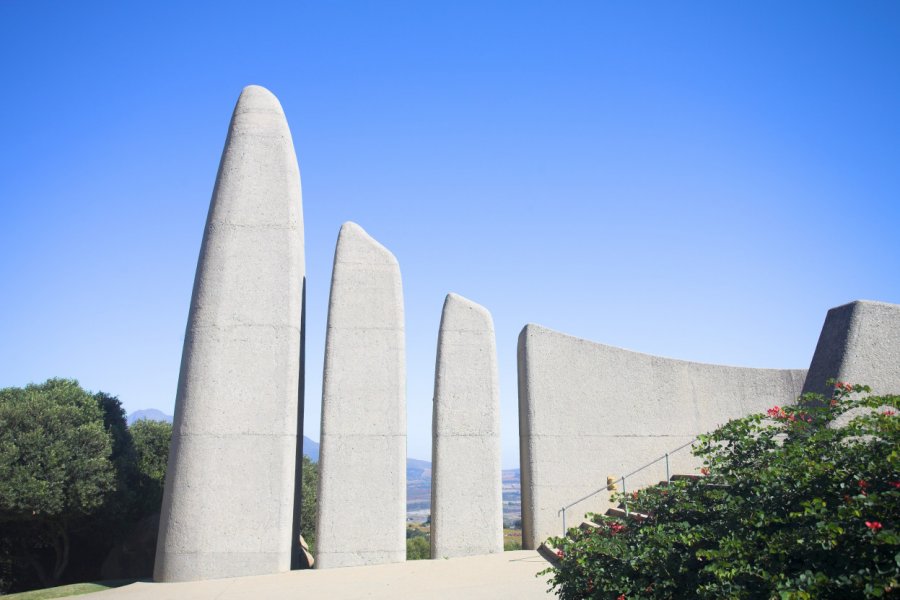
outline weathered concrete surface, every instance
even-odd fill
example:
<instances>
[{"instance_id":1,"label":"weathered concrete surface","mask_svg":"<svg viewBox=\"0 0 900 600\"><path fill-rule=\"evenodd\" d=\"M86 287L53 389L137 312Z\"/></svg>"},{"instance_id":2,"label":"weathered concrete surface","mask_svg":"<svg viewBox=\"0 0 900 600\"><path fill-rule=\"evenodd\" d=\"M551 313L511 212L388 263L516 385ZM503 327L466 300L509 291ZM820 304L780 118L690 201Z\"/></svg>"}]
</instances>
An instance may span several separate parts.
<instances>
[{"instance_id":1,"label":"weathered concrete surface","mask_svg":"<svg viewBox=\"0 0 900 600\"><path fill-rule=\"evenodd\" d=\"M562 534L560 508L604 486L608 475L623 475L731 419L797 400L806 370L753 369L696 363L642 354L576 338L534 325L527 325L520 334L518 351L521 473L522 487L523 548L535 548L549 536ZM586 511L602 512L609 507L607 492L603 492L569 510L566 525L576 526ZM661 462L626 481L627 491L665 478L665 462ZM687 448L669 457L672 473L694 468L697 464Z\"/></svg>"},{"instance_id":2,"label":"weathered concrete surface","mask_svg":"<svg viewBox=\"0 0 900 600\"><path fill-rule=\"evenodd\" d=\"M855 301L829 310L824 323L803 389L803 393L814 392L830 397L832 390L824 383L830 378L855 384L870 385L874 394L900 394L900 305L868 301Z\"/></svg>"},{"instance_id":3,"label":"weathered concrete surface","mask_svg":"<svg viewBox=\"0 0 900 600\"><path fill-rule=\"evenodd\" d=\"M416 560L402 563L339 569L293 571L283 574L183 583L139 583L77 597L104 600L240 600L262 598L269 600L294 600L300 597L318 598L330 600L394 600L417 599L440 600L496 600L501 599L532 600L556 598L547 592L549 575L536 577L548 564L535 551L516 551L485 556L456 558L447 560Z\"/></svg>"},{"instance_id":4,"label":"weathered concrete surface","mask_svg":"<svg viewBox=\"0 0 900 600\"><path fill-rule=\"evenodd\" d=\"M500 422L499 392L494 328L490 313L483 307L455 294L448 294L444 304L438 339L433 410L433 463L431 517L431 558L446 558L503 552Z\"/></svg>"},{"instance_id":5,"label":"weathered concrete surface","mask_svg":"<svg viewBox=\"0 0 900 600\"><path fill-rule=\"evenodd\" d=\"M357 225L347 222L340 229L334 261L329 306L323 384L316 551L316 569L405 561L406 460L405 347L402 287L399 266L395 257Z\"/></svg>"},{"instance_id":6,"label":"weathered concrete surface","mask_svg":"<svg viewBox=\"0 0 900 600\"><path fill-rule=\"evenodd\" d=\"M303 223L299 172L289 129L278 100L264 88L251 86L244 89L234 110L211 202L197 269L185 337L154 574L156 581L181 581L279 572L290 569L300 365L302 296L304 277Z\"/></svg>"}]
</instances>

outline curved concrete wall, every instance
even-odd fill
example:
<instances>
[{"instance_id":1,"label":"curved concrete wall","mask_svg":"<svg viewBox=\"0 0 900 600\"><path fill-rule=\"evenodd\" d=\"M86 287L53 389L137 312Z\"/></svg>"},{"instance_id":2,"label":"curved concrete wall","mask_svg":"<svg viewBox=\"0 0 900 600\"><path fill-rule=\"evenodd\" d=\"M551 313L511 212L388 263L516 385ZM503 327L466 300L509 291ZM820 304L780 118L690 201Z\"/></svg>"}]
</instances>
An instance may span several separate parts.
<instances>
[{"instance_id":1,"label":"curved concrete wall","mask_svg":"<svg viewBox=\"0 0 900 600\"><path fill-rule=\"evenodd\" d=\"M449 294L444 302L438 340L433 411L433 464L431 518L431 558L446 558L503 552L500 421L500 411L495 336L491 314L483 307L455 294Z\"/></svg>"},{"instance_id":2,"label":"curved concrete wall","mask_svg":"<svg viewBox=\"0 0 900 600\"><path fill-rule=\"evenodd\" d=\"M518 347L520 438L524 548L535 548L549 536L563 534L559 508L603 486L608 475L619 477L731 419L796 400L807 371L744 368L688 362L638 353L580 339L534 325L527 325L520 334ZM569 510L567 526L575 526L587 511L601 512L609 507L607 492L603 492ZM627 489L634 489L665 478L664 462L626 481ZM670 457L673 473L697 466L688 448Z\"/></svg>"},{"instance_id":3,"label":"curved concrete wall","mask_svg":"<svg viewBox=\"0 0 900 600\"><path fill-rule=\"evenodd\" d=\"M290 569L300 372L301 322L304 275L303 226L299 172L289 129L278 100L263 87L245 87L235 107L212 198L198 263L185 338L175 409L174 426L162 510L154 576L157 581L178 581L273 573Z\"/></svg>"},{"instance_id":4,"label":"curved concrete wall","mask_svg":"<svg viewBox=\"0 0 900 600\"><path fill-rule=\"evenodd\" d=\"M406 461L405 347L403 300L399 266L395 257L355 223L345 223L341 229L336 248L329 303L323 384L316 550L316 568L325 568L405 561Z\"/></svg>"},{"instance_id":5,"label":"curved concrete wall","mask_svg":"<svg viewBox=\"0 0 900 600\"><path fill-rule=\"evenodd\" d=\"M803 391L821 393L827 397L833 392L824 382L830 378L851 383L869 385L874 394L900 394L900 305L868 301L854 301L828 311L809 370Z\"/></svg>"}]
</instances>

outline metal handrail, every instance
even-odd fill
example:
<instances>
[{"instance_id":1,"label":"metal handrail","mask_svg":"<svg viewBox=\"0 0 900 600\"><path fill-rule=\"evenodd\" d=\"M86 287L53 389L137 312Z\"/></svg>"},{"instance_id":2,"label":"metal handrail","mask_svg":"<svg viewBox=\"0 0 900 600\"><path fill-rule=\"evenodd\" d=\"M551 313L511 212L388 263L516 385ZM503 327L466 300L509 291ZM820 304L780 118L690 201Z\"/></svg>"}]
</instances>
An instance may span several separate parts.
<instances>
[{"instance_id":1,"label":"metal handrail","mask_svg":"<svg viewBox=\"0 0 900 600\"><path fill-rule=\"evenodd\" d=\"M558 513L562 515L563 535L564 537L567 531L566 524L566 510L590 498L603 491L608 490L617 483L621 482L623 496L626 492L625 485L626 478L632 476L657 463L662 460L665 460L666 468L666 482L670 480L670 473L669 456L696 442L697 438L695 437L688 442L670 451L637 469L636 469L614 481L610 482L606 485L571 503L562 507ZM629 513L627 499L624 502L626 517Z\"/></svg>"}]
</instances>

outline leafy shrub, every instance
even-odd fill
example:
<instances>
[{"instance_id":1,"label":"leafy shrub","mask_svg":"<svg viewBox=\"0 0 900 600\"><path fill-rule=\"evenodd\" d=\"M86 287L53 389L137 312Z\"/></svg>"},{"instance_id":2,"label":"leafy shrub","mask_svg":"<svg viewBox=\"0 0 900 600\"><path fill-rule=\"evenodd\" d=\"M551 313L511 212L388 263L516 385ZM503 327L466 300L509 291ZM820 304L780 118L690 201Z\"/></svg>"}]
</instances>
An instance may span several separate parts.
<instances>
[{"instance_id":1,"label":"leafy shrub","mask_svg":"<svg viewBox=\"0 0 900 600\"><path fill-rule=\"evenodd\" d=\"M135 503L139 518L159 511L161 507L170 442L172 435L172 424L162 421L156 421L145 419L140 419L132 424L130 428L133 441L138 479L136 485L138 499Z\"/></svg>"},{"instance_id":2,"label":"leafy shrub","mask_svg":"<svg viewBox=\"0 0 900 600\"><path fill-rule=\"evenodd\" d=\"M521 538L515 539L504 539L504 551L517 551L522 549Z\"/></svg>"},{"instance_id":3,"label":"leafy shrub","mask_svg":"<svg viewBox=\"0 0 900 600\"><path fill-rule=\"evenodd\" d=\"M896 528L900 510L900 396L858 398L852 395L871 391L865 386L837 383L834 396L828 403L821 396L805 395L796 407L774 407L767 412L731 421L711 434L701 436L693 452L704 460L704 477L695 481L680 481L615 497L632 510L651 515L646 521L623 520L593 515L601 527L591 531L570 530L567 537L550 540L559 550L561 564L544 572L552 572L551 583L561 598L766 598L795 599L896 597L900 586L900 537Z\"/></svg>"},{"instance_id":4,"label":"leafy shrub","mask_svg":"<svg viewBox=\"0 0 900 600\"><path fill-rule=\"evenodd\" d=\"M416 537L407 539L406 546L406 556L407 560L421 560L430 558L430 543L427 537Z\"/></svg>"},{"instance_id":5,"label":"leafy shrub","mask_svg":"<svg viewBox=\"0 0 900 600\"><path fill-rule=\"evenodd\" d=\"M301 534L308 545L311 552L315 553L316 535L316 521L318 474L318 465L305 454L302 457L301 494L301 513L300 520Z\"/></svg>"}]
</instances>

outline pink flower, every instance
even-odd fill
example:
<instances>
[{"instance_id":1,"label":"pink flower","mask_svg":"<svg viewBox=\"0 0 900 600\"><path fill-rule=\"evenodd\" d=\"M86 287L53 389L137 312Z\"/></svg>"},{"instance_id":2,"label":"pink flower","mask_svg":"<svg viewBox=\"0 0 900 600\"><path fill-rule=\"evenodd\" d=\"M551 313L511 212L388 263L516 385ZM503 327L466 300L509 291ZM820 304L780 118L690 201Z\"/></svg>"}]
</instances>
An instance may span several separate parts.
<instances>
[{"instance_id":1,"label":"pink flower","mask_svg":"<svg viewBox=\"0 0 900 600\"><path fill-rule=\"evenodd\" d=\"M620 594L617 598L617 600L626 600L626 596L624 594Z\"/></svg>"},{"instance_id":2,"label":"pink flower","mask_svg":"<svg viewBox=\"0 0 900 600\"><path fill-rule=\"evenodd\" d=\"M556 555L560 558L564 558L564 552L561 550L557 550Z\"/></svg>"},{"instance_id":3,"label":"pink flower","mask_svg":"<svg viewBox=\"0 0 900 600\"><path fill-rule=\"evenodd\" d=\"M701 474L705 476L709 475L710 471L708 467L702 467L700 470Z\"/></svg>"},{"instance_id":4,"label":"pink flower","mask_svg":"<svg viewBox=\"0 0 900 600\"><path fill-rule=\"evenodd\" d=\"M882 414L886 416L893 416L896 414L894 410L893 410L887 409L889 410L885 410Z\"/></svg>"},{"instance_id":5,"label":"pink flower","mask_svg":"<svg viewBox=\"0 0 900 600\"><path fill-rule=\"evenodd\" d=\"M876 533L883 528L881 523L877 521L866 521L865 524L869 529Z\"/></svg>"},{"instance_id":6,"label":"pink flower","mask_svg":"<svg viewBox=\"0 0 900 600\"><path fill-rule=\"evenodd\" d=\"M893 486L895 488L900 489L900 481L892 481L894 482L889 482L889 485Z\"/></svg>"},{"instance_id":7,"label":"pink flower","mask_svg":"<svg viewBox=\"0 0 900 600\"><path fill-rule=\"evenodd\" d=\"M859 487L864 490L869 487L869 485L866 481L861 479L858 482Z\"/></svg>"}]
</instances>

